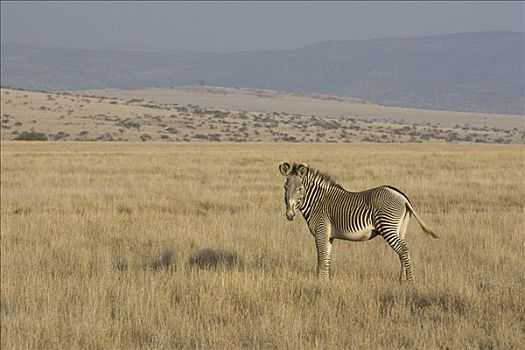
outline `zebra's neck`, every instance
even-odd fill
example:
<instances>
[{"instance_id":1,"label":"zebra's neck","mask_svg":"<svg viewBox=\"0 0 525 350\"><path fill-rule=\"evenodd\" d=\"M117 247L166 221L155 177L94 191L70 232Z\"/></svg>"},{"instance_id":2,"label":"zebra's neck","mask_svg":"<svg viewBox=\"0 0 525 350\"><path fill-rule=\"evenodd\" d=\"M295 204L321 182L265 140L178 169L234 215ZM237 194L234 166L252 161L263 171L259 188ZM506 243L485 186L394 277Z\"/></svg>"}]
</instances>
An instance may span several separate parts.
<instances>
[{"instance_id":1,"label":"zebra's neck","mask_svg":"<svg viewBox=\"0 0 525 350\"><path fill-rule=\"evenodd\" d=\"M303 180L303 184L305 188L305 194L299 210L308 223L313 211L322 201L323 197L329 193L335 191L344 191L344 189L328 176L315 170L308 173L308 174Z\"/></svg>"}]
</instances>

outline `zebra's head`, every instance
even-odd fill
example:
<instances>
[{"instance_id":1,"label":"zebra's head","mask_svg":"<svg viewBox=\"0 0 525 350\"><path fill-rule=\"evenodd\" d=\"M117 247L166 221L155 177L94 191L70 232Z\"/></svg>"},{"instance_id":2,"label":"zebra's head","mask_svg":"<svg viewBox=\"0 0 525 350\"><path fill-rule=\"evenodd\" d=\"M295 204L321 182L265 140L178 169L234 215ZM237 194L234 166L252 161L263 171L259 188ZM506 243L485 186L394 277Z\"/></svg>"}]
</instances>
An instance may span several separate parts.
<instances>
[{"instance_id":1,"label":"zebra's head","mask_svg":"<svg viewBox=\"0 0 525 350\"><path fill-rule=\"evenodd\" d=\"M308 166L305 164L300 164L294 163L291 166L289 162L284 162L279 165L279 169L282 175L286 177L286 181L284 186L285 192L286 216L289 221L293 220L296 214L296 212L302 203L305 193L303 182L304 177L308 174Z\"/></svg>"}]
</instances>

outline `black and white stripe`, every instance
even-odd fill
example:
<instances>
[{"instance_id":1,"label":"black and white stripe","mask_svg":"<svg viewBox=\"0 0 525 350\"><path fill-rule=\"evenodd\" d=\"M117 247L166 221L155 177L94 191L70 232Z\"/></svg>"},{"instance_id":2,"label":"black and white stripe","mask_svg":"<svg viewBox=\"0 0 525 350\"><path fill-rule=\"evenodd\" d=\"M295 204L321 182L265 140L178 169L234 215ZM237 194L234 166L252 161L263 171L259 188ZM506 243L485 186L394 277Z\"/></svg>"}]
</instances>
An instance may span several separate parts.
<instances>
[{"instance_id":1,"label":"black and white stripe","mask_svg":"<svg viewBox=\"0 0 525 350\"><path fill-rule=\"evenodd\" d=\"M357 240L368 240L378 235L382 236L385 240L399 256L401 267L400 279L413 280L413 275L409 252L404 237L409 218L413 214L421 225L424 231L437 238L415 212L409 199L402 191L390 186L383 186L366 190L361 192L348 192L328 176L314 169L309 168L307 174L301 180L305 190L305 194L298 208L302 214L315 238L318 258L318 275L327 276L329 272L331 246L334 239Z\"/></svg>"}]
</instances>

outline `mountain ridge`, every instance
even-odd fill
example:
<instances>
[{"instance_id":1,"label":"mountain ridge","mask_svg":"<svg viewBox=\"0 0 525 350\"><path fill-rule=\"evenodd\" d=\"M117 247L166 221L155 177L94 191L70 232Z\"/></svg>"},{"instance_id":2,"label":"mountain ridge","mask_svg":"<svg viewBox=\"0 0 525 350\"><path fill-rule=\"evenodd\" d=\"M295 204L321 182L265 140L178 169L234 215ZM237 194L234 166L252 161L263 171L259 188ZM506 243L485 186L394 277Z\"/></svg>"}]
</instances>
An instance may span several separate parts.
<instances>
[{"instance_id":1,"label":"mountain ridge","mask_svg":"<svg viewBox=\"0 0 525 350\"><path fill-rule=\"evenodd\" d=\"M196 52L182 50L146 49L93 49L63 48L24 44L2 43L1 85L36 90L77 90L81 89L167 87L204 84L209 85L253 88L346 96L368 100L381 105L431 109L514 114L525 114L525 83L524 74L525 48L524 33L504 31L455 33L407 38L379 38L367 40L323 41L293 49L252 50L224 53Z\"/></svg>"}]
</instances>

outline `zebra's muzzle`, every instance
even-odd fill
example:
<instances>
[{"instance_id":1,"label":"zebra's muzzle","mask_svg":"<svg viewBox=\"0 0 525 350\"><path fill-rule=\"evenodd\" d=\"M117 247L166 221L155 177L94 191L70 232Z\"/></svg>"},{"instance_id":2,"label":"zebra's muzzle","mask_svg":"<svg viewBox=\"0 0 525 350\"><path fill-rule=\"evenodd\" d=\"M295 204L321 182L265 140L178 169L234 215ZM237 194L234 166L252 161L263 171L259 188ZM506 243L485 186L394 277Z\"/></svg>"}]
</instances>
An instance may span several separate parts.
<instances>
[{"instance_id":1,"label":"zebra's muzzle","mask_svg":"<svg viewBox=\"0 0 525 350\"><path fill-rule=\"evenodd\" d=\"M292 221L294 218L296 214L295 211L295 206L292 206L287 208L286 216L289 221Z\"/></svg>"}]
</instances>

